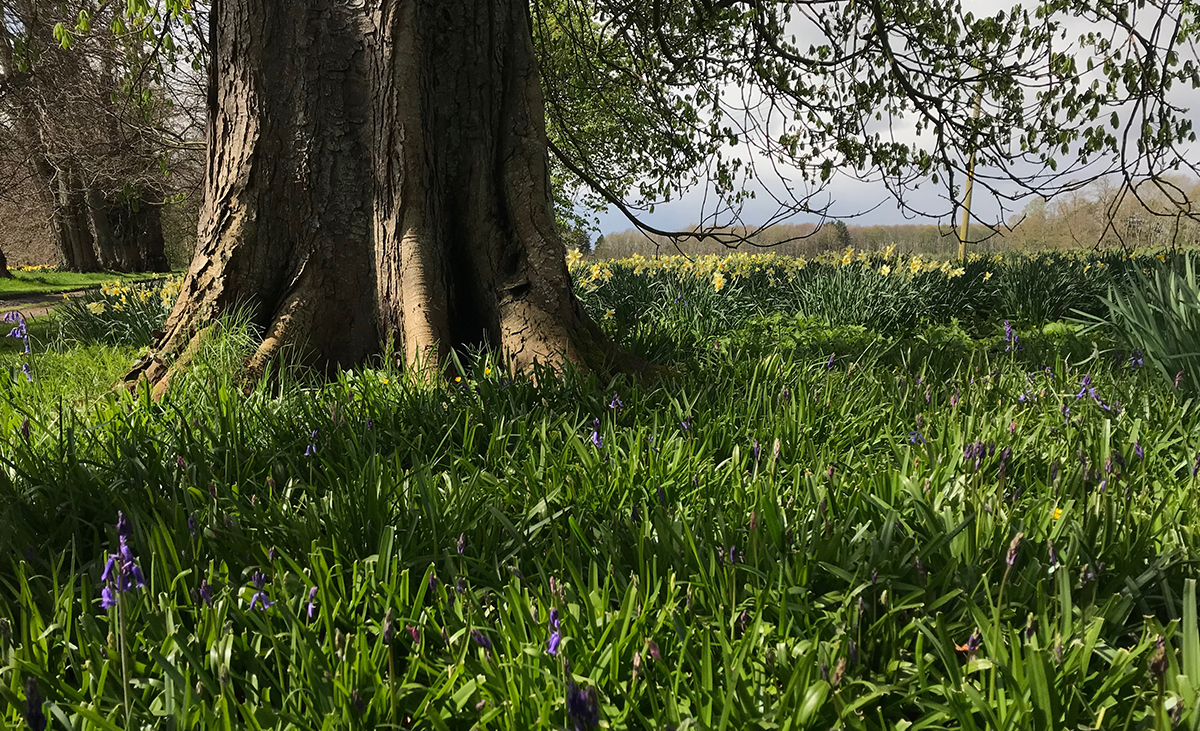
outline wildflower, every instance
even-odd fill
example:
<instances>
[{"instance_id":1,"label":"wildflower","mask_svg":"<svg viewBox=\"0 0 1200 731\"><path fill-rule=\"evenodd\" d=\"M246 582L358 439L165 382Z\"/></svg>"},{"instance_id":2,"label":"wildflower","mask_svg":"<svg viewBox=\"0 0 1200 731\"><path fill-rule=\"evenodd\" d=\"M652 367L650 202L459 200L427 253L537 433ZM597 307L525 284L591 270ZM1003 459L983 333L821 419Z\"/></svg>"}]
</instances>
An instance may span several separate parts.
<instances>
[{"instance_id":1,"label":"wildflower","mask_svg":"<svg viewBox=\"0 0 1200 731\"><path fill-rule=\"evenodd\" d=\"M311 457L316 455L318 450L316 442L318 437L318 429L313 429L310 436L310 442L304 453L304 457Z\"/></svg>"},{"instance_id":2,"label":"wildflower","mask_svg":"<svg viewBox=\"0 0 1200 731\"><path fill-rule=\"evenodd\" d=\"M549 640L546 652L550 655L557 655L559 645L561 641L560 624L557 608L551 607L549 615L549 625L552 631Z\"/></svg>"},{"instance_id":3,"label":"wildflower","mask_svg":"<svg viewBox=\"0 0 1200 731\"><path fill-rule=\"evenodd\" d=\"M27 440L29 439L30 429L30 424L28 418L23 418L20 428L20 432L23 438Z\"/></svg>"},{"instance_id":4,"label":"wildflower","mask_svg":"<svg viewBox=\"0 0 1200 731\"><path fill-rule=\"evenodd\" d=\"M457 543L456 548L458 554L463 556L466 546L466 542L465 533L460 533Z\"/></svg>"},{"instance_id":5,"label":"wildflower","mask_svg":"<svg viewBox=\"0 0 1200 731\"><path fill-rule=\"evenodd\" d=\"M653 640L647 640L647 646L650 656L654 661L658 662L662 661L661 651L657 645Z\"/></svg>"},{"instance_id":6,"label":"wildflower","mask_svg":"<svg viewBox=\"0 0 1200 731\"><path fill-rule=\"evenodd\" d=\"M685 431L690 431L693 425L691 420L685 419L680 422L681 428Z\"/></svg>"},{"instance_id":7,"label":"wildflower","mask_svg":"<svg viewBox=\"0 0 1200 731\"><path fill-rule=\"evenodd\" d=\"M992 278L993 274L991 271L986 271L982 279L982 281L986 282Z\"/></svg>"},{"instance_id":8,"label":"wildflower","mask_svg":"<svg viewBox=\"0 0 1200 731\"><path fill-rule=\"evenodd\" d=\"M1180 370L1176 375L1174 379L1174 388L1178 389L1182 378L1186 372L1184 370Z\"/></svg>"},{"instance_id":9,"label":"wildflower","mask_svg":"<svg viewBox=\"0 0 1200 731\"><path fill-rule=\"evenodd\" d=\"M921 445L926 444L926 439L921 435L919 431L914 430L909 432L908 437L909 442L915 444Z\"/></svg>"},{"instance_id":10,"label":"wildflower","mask_svg":"<svg viewBox=\"0 0 1200 731\"><path fill-rule=\"evenodd\" d=\"M738 559L738 552L736 546L730 546L728 550L728 560L730 565L737 563Z\"/></svg>"},{"instance_id":11,"label":"wildflower","mask_svg":"<svg viewBox=\"0 0 1200 731\"><path fill-rule=\"evenodd\" d=\"M263 610L271 608L274 603L265 592L266 575L259 571L255 571L252 575L252 583L256 591L252 596L249 608L252 612L260 602Z\"/></svg>"},{"instance_id":12,"label":"wildflower","mask_svg":"<svg viewBox=\"0 0 1200 731\"><path fill-rule=\"evenodd\" d=\"M1005 473L1007 467L1012 455L1012 446L1006 446L1001 451L998 469L998 474L1002 477Z\"/></svg>"},{"instance_id":13,"label":"wildflower","mask_svg":"<svg viewBox=\"0 0 1200 731\"><path fill-rule=\"evenodd\" d=\"M593 419L593 429L590 440L596 449L604 449L604 444L603 439L599 432L600 423L599 419Z\"/></svg>"},{"instance_id":14,"label":"wildflower","mask_svg":"<svg viewBox=\"0 0 1200 731\"><path fill-rule=\"evenodd\" d=\"M144 576L133 555L128 541L132 538L132 526L124 513L119 511L117 521L118 551L109 555L100 580L106 584L101 593L101 606L106 610L116 605L117 599L114 589L118 592L125 593L145 586Z\"/></svg>"},{"instance_id":15,"label":"wildflower","mask_svg":"<svg viewBox=\"0 0 1200 731\"><path fill-rule=\"evenodd\" d=\"M391 645L394 639L395 633L395 622L392 608L389 607L386 611L382 625L382 636L386 645Z\"/></svg>"},{"instance_id":16,"label":"wildflower","mask_svg":"<svg viewBox=\"0 0 1200 731\"><path fill-rule=\"evenodd\" d=\"M759 441L754 438L752 450L755 462L758 462L760 458L761 449Z\"/></svg>"},{"instance_id":17,"label":"wildflower","mask_svg":"<svg viewBox=\"0 0 1200 731\"><path fill-rule=\"evenodd\" d=\"M1063 512L1062 508L1055 508L1053 515L1053 520L1059 520L1062 516Z\"/></svg>"},{"instance_id":18,"label":"wildflower","mask_svg":"<svg viewBox=\"0 0 1200 731\"><path fill-rule=\"evenodd\" d=\"M1132 369L1141 368L1144 364L1144 360L1141 351L1135 348L1132 352L1128 362L1129 367Z\"/></svg>"},{"instance_id":19,"label":"wildflower","mask_svg":"<svg viewBox=\"0 0 1200 731\"><path fill-rule=\"evenodd\" d=\"M306 610L307 618L310 622L315 619L317 606L315 601L318 593L318 588L314 586L310 588L308 595L308 600Z\"/></svg>"},{"instance_id":20,"label":"wildflower","mask_svg":"<svg viewBox=\"0 0 1200 731\"><path fill-rule=\"evenodd\" d=\"M211 607L213 603L213 590L207 579L202 579L197 592L198 598L206 604L206 605Z\"/></svg>"},{"instance_id":21,"label":"wildflower","mask_svg":"<svg viewBox=\"0 0 1200 731\"><path fill-rule=\"evenodd\" d=\"M1149 671L1151 675L1156 681L1161 682L1166 673L1169 665L1165 643L1165 638L1160 635L1155 642L1156 650L1149 663Z\"/></svg>"},{"instance_id":22,"label":"wildflower","mask_svg":"<svg viewBox=\"0 0 1200 731\"><path fill-rule=\"evenodd\" d=\"M410 636L414 644L419 645L420 641L420 634L418 629L414 626L406 625L405 629Z\"/></svg>"},{"instance_id":23,"label":"wildflower","mask_svg":"<svg viewBox=\"0 0 1200 731\"><path fill-rule=\"evenodd\" d=\"M477 629L471 631L471 637L476 644L490 654L493 649L493 645L490 639L479 630Z\"/></svg>"},{"instance_id":24,"label":"wildflower","mask_svg":"<svg viewBox=\"0 0 1200 731\"><path fill-rule=\"evenodd\" d=\"M620 409L624 407L624 405L619 398L618 394L614 391L613 397L609 405L609 409Z\"/></svg>"},{"instance_id":25,"label":"wildflower","mask_svg":"<svg viewBox=\"0 0 1200 731\"><path fill-rule=\"evenodd\" d=\"M1018 337L1008 320L1005 320L1004 323L1006 347L1006 351L1010 351L1016 348L1017 346Z\"/></svg>"},{"instance_id":26,"label":"wildflower","mask_svg":"<svg viewBox=\"0 0 1200 731\"><path fill-rule=\"evenodd\" d=\"M956 645L956 649L961 652L965 652L969 655L974 655L982 644L982 637L977 627L968 638L966 643L962 645Z\"/></svg>"},{"instance_id":27,"label":"wildflower","mask_svg":"<svg viewBox=\"0 0 1200 731\"><path fill-rule=\"evenodd\" d=\"M44 700L35 677L28 676L25 683L25 694L26 698L25 713L25 721L31 731L44 731L47 726L47 720L43 710Z\"/></svg>"},{"instance_id":28,"label":"wildflower","mask_svg":"<svg viewBox=\"0 0 1200 731\"><path fill-rule=\"evenodd\" d=\"M1018 551L1023 538L1023 532L1018 532L1011 542L1006 555L1006 563L1009 568L1013 567L1015 565L1018 555Z\"/></svg>"},{"instance_id":29,"label":"wildflower","mask_svg":"<svg viewBox=\"0 0 1200 731\"><path fill-rule=\"evenodd\" d=\"M569 683L566 701L568 716L572 724L573 731L585 731L599 726L599 711L597 695L594 687L589 687L586 691L581 689L572 679Z\"/></svg>"},{"instance_id":30,"label":"wildflower","mask_svg":"<svg viewBox=\"0 0 1200 731\"><path fill-rule=\"evenodd\" d=\"M835 358L835 354L831 354L826 364L826 369L830 371L833 367Z\"/></svg>"},{"instance_id":31,"label":"wildflower","mask_svg":"<svg viewBox=\"0 0 1200 731\"><path fill-rule=\"evenodd\" d=\"M104 302L100 301L87 303L86 308L93 314L101 314L105 311L106 307Z\"/></svg>"},{"instance_id":32,"label":"wildflower","mask_svg":"<svg viewBox=\"0 0 1200 731\"><path fill-rule=\"evenodd\" d=\"M1138 440L1135 440L1133 445L1134 449L1134 453L1136 457L1140 460L1144 460L1144 449Z\"/></svg>"},{"instance_id":33,"label":"wildflower","mask_svg":"<svg viewBox=\"0 0 1200 731\"><path fill-rule=\"evenodd\" d=\"M32 382L33 378L30 366L28 362L23 362L21 365L21 370L23 374L26 378L27 382Z\"/></svg>"}]
</instances>

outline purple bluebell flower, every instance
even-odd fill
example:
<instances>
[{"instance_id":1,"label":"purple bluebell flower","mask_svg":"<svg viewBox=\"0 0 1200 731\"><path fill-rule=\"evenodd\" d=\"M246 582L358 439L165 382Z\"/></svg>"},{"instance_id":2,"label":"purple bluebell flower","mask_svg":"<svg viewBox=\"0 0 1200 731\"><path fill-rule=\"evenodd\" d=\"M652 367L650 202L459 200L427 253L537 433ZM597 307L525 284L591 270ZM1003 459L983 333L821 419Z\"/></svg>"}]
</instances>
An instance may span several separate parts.
<instances>
[{"instance_id":1,"label":"purple bluebell flower","mask_svg":"<svg viewBox=\"0 0 1200 731\"><path fill-rule=\"evenodd\" d=\"M664 488L660 484L657 487L657 495L660 506L666 507L667 503L667 499Z\"/></svg>"},{"instance_id":2,"label":"purple bluebell flower","mask_svg":"<svg viewBox=\"0 0 1200 731\"><path fill-rule=\"evenodd\" d=\"M28 418L23 418L20 428L20 432L23 438L27 440L29 439L30 431L30 423Z\"/></svg>"},{"instance_id":3,"label":"purple bluebell flower","mask_svg":"<svg viewBox=\"0 0 1200 731\"><path fill-rule=\"evenodd\" d=\"M1018 555L1019 548L1023 539L1023 532L1018 532L1011 542L1006 554L1006 563L1009 568L1013 567L1015 565Z\"/></svg>"},{"instance_id":4,"label":"purple bluebell flower","mask_svg":"<svg viewBox=\"0 0 1200 731\"><path fill-rule=\"evenodd\" d=\"M373 430L375 425L374 422L373 418L369 417L366 422L366 428L369 430Z\"/></svg>"},{"instance_id":5,"label":"purple bluebell flower","mask_svg":"<svg viewBox=\"0 0 1200 731\"><path fill-rule=\"evenodd\" d=\"M212 606L214 594L212 587L206 579L202 579L197 592L199 599L208 606Z\"/></svg>"},{"instance_id":6,"label":"purple bluebell flower","mask_svg":"<svg viewBox=\"0 0 1200 731\"><path fill-rule=\"evenodd\" d=\"M194 537L197 532L198 525L196 517L194 513L188 515L187 522L187 526L190 534Z\"/></svg>"},{"instance_id":7,"label":"purple bluebell flower","mask_svg":"<svg viewBox=\"0 0 1200 731\"><path fill-rule=\"evenodd\" d=\"M411 637L412 641L415 645L419 645L420 641L420 634L418 629L414 626L406 625L405 629Z\"/></svg>"},{"instance_id":8,"label":"purple bluebell flower","mask_svg":"<svg viewBox=\"0 0 1200 731\"><path fill-rule=\"evenodd\" d=\"M269 609L273 606L274 602L270 599L265 590L266 578L265 574L259 571L255 571L252 575L252 584L256 590L251 599L249 608L252 612L257 605L261 604L263 610Z\"/></svg>"},{"instance_id":9,"label":"purple bluebell flower","mask_svg":"<svg viewBox=\"0 0 1200 731\"><path fill-rule=\"evenodd\" d=\"M1166 673L1169 667L1169 663L1165 646L1165 638L1160 635L1157 639L1155 644L1156 650L1149 663L1148 669L1151 675L1156 681L1160 681Z\"/></svg>"},{"instance_id":10,"label":"purple bluebell flower","mask_svg":"<svg viewBox=\"0 0 1200 731\"><path fill-rule=\"evenodd\" d=\"M45 731L47 724L47 719L43 711L44 700L35 677L29 675L25 682L25 721L30 731Z\"/></svg>"},{"instance_id":11,"label":"purple bluebell flower","mask_svg":"<svg viewBox=\"0 0 1200 731\"><path fill-rule=\"evenodd\" d=\"M395 636L395 622L393 610L390 606L386 611L382 626L382 636L385 644L390 645L393 643Z\"/></svg>"},{"instance_id":12,"label":"purple bluebell flower","mask_svg":"<svg viewBox=\"0 0 1200 731\"><path fill-rule=\"evenodd\" d=\"M752 448L753 456L756 463L760 460L761 447L758 439L754 439Z\"/></svg>"},{"instance_id":13,"label":"purple bluebell flower","mask_svg":"<svg viewBox=\"0 0 1200 731\"><path fill-rule=\"evenodd\" d=\"M1133 445L1134 451L1135 456L1140 460L1144 460L1144 449L1138 440L1135 440Z\"/></svg>"},{"instance_id":14,"label":"purple bluebell flower","mask_svg":"<svg viewBox=\"0 0 1200 731\"><path fill-rule=\"evenodd\" d=\"M831 354L826 364L826 369L830 371L833 367L835 359L835 354Z\"/></svg>"},{"instance_id":15,"label":"purple bluebell flower","mask_svg":"<svg viewBox=\"0 0 1200 731\"><path fill-rule=\"evenodd\" d=\"M1091 388L1092 378L1090 375L1085 375L1082 380L1079 392L1076 394L1076 398L1080 399L1087 395L1090 388Z\"/></svg>"},{"instance_id":16,"label":"purple bluebell flower","mask_svg":"<svg viewBox=\"0 0 1200 731\"><path fill-rule=\"evenodd\" d=\"M600 423L599 419L593 419L593 430L590 438L593 445L596 449L604 449L604 444L603 439L599 432Z\"/></svg>"},{"instance_id":17,"label":"purple bluebell flower","mask_svg":"<svg viewBox=\"0 0 1200 731\"><path fill-rule=\"evenodd\" d=\"M559 646L561 642L560 623L557 608L551 607L549 614L549 626L552 631L550 635L546 652L550 655L557 655Z\"/></svg>"},{"instance_id":18,"label":"purple bluebell flower","mask_svg":"<svg viewBox=\"0 0 1200 731\"><path fill-rule=\"evenodd\" d=\"M614 392L612 399L609 404L609 409L620 409L624 407L624 403L620 400L617 392Z\"/></svg>"},{"instance_id":19,"label":"purple bluebell flower","mask_svg":"<svg viewBox=\"0 0 1200 731\"><path fill-rule=\"evenodd\" d=\"M596 692L594 687L590 687L586 690L581 689L572 679L568 686L567 699L566 697L568 716L571 722L573 731L588 731L599 726L599 706Z\"/></svg>"},{"instance_id":20,"label":"purple bluebell flower","mask_svg":"<svg viewBox=\"0 0 1200 731\"><path fill-rule=\"evenodd\" d=\"M435 571L431 571L429 576L428 583L428 591L431 593L436 593L438 586L438 579Z\"/></svg>"},{"instance_id":21,"label":"purple bluebell flower","mask_svg":"<svg viewBox=\"0 0 1200 731\"><path fill-rule=\"evenodd\" d=\"M1134 349L1132 352L1128 362L1130 368L1134 369L1142 367L1144 364L1143 356L1140 350Z\"/></svg>"},{"instance_id":22,"label":"purple bluebell flower","mask_svg":"<svg viewBox=\"0 0 1200 731\"><path fill-rule=\"evenodd\" d=\"M1012 455L1012 450L1011 446L1005 446L1001 451L998 468L998 474L1002 476L1006 473L1006 470Z\"/></svg>"},{"instance_id":23,"label":"purple bluebell flower","mask_svg":"<svg viewBox=\"0 0 1200 731\"><path fill-rule=\"evenodd\" d=\"M460 533L457 543L456 548L458 554L463 556L466 546L466 542L465 533Z\"/></svg>"},{"instance_id":24,"label":"purple bluebell flower","mask_svg":"<svg viewBox=\"0 0 1200 731\"><path fill-rule=\"evenodd\" d=\"M1011 351L1017 347L1018 336L1008 320L1004 321L1006 347L1006 351Z\"/></svg>"},{"instance_id":25,"label":"purple bluebell flower","mask_svg":"<svg viewBox=\"0 0 1200 731\"><path fill-rule=\"evenodd\" d=\"M126 515L122 511L118 511L118 516L116 525L116 529L119 539L123 539L128 542L132 537L132 526Z\"/></svg>"},{"instance_id":26,"label":"purple bluebell flower","mask_svg":"<svg viewBox=\"0 0 1200 731\"><path fill-rule=\"evenodd\" d=\"M493 645L490 639L479 630L474 628L471 633L472 640L487 653L490 654L493 649Z\"/></svg>"},{"instance_id":27,"label":"purple bluebell flower","mask_svg":"<svg viewBox=\"0 0 1200 731\"><path fill-rule=\"evenodd\" d=\"M104 610L116 605L117 597L113 590L122 594L145 586L145 579L129 545L129 541L132 537L132 526L124 512L119 512L116 529L118 534L118 552L109 554L100 580L106 585L101 593L101 605Z\"/></svg>"},{"instance_id":28,"label":"purple bluebell flower","mask_svg":"<svg viewBox=\"0 0 1200 731\"><path fill-rule=\"evenodd\" d=\"M304 457L311 457L317 455L318 448L316 443L318 438L318 429L312 429L310 436L310 441L304 453Z\"/></svg>"},{"instance_id":29,"label":"purple bluebell flower","mask_svg":"<svg viewBox=\"0 0 1200 731\"><path fill-rule=\"evenodd\" d=\"M914 430L909 432L908 437L909 442L915 444L922 445L926 444L926 440L923 436L919 431Z\"/></svg>"},{"instance_id":30,"label":"purple bluebell flower","mask_svg":"<svg viewBox=\"0 0 1200 731\"><path fill-rule=\"evenodd\" d=\"M316 602L318 591L318 587L314 586L310 588L308 595L308 600L306 610L307 618L310 622L315 619L317 607Z\"/></svg>"},{"instance_id":31,"label":"purple bluebell flower","mask_svg":"<svg viewBox=\"0 0 1200 731\"><path fill-rule=\"evenodd\" d=\"M731 566L737 563L738 559L738 551L736 546L730 546L728 550L728 560Z\"/></svg>"},{"instance_id":32,"label":"purple bluebell flower","mask_svg":"<svg viewBox=\"0 0 1200 731\"><path fill-rule=\"evenodd\" d=\"M692 421L688 419L685 419L680 422L681 428L685 431L690 431L693 425Z\"/></svg>"}]
</instances>

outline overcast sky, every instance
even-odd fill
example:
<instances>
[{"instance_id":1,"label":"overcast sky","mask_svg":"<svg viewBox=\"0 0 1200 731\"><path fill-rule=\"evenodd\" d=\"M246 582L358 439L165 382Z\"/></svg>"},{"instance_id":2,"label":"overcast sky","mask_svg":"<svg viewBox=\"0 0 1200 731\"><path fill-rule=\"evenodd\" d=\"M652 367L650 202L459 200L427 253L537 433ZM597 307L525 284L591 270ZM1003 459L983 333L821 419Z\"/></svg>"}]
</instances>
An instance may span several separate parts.
<instances>
[{"instance_id":1,"label":"overcast sky","mask_svg":"<svg viewBox=\"0 0 1200 731\"><path fill-rule=\"evenodd\" d=\"M904 211L888 193L882 183L861 181L845 173L839 173L825 191L833 215L842 216L870 212L848 219L848 223L862 225L883 224L930 223L950 224L950 214L954 206L947 198L946 186L927 183L909 194L907 199L911 207L929 212L944 212L941 218L920 216ZM656 207L654 214L643 213L640 218L649 224L662 229L681 229L697 223L701 214L704 192L701 188L689 192L679 199ZM977 186L972 206L975 216L986 221L997 221L1019 211L1028 200L1017 203L1005 202L1006 208L1003 214L999 200ZM769 195L759 195L757 199L746 202L741 220L753 225L765 221L778 211ZM599 230L605 234L632 228L632 223L614 207L599 215ZM994 14L997 10L1010 8L1014 4L1009 0L963 0L964 9L978 16ZM1173 101L1191 109L1200 108L1200 92L1190 89L1173 89ZM895 125L894 133L898 139L913 139L911 119ZM1086 27L1078 22L1068 21L1068 38L1074 40ZM792 223L821 220L815 215L799 215L787 220ZM752 183L752 189L762 191L761 183ZM1079 67L1084 67L1087 59L1078 59Z\"/></svg>"}]
</instances>

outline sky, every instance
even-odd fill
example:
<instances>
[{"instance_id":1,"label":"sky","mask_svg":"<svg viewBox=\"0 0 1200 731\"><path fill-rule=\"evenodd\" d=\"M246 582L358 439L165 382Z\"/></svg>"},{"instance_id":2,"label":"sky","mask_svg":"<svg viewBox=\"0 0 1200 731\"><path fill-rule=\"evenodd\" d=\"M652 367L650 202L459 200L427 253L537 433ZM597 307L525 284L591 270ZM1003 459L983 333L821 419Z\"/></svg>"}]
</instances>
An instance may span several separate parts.
<instances>
[{"instance_id":1,"label":"sky","mask_svg":"<svg viewBox=\"0 0 1200 731\"><path fill-rule=\"evenodd\" d=\"M835 216L854 216L846 222L859 225L934 224L950 225L954 204L948 200L945 186L926 182L906 196L912 208L930 212L945 212L941 217L918 216L901 208L882 183L861 181L844 172L838 172L824 192L827 201L831 204L830 213ZM705 195L703 188L695 188L674 201L657 206L652 214L642 213L640 217L647 223L660 229L679 230L695 224L700 218ZM972 209L974 216L985 221L998 222L1018 213L1029 200L1002 203L976 185ZM778 210L759 182L752 182L750 189L755 190L759 197L747 202L741 219L751 225L766 221ZM629 229L634 225L617 209L611 207L598 215L598 227L603 234ZM1010 8L1012 3L1005 0L963 0L963 9L978 16L994 14L997 10ZM1188 89L1173 91L1174 101L1190 109L1200 108L1200 92ZM911 119L897 123L894 129L897 138L915 140ZM820 216L809 214L787 218L788 223L819 222ZM1068 37L1073 40L1086 26L1068 21ZM1200 157L1189 152L1189 159L1195 162ZM1081 67L1087 62L1085 57L1076 60Z\"/></svg>"}]
</instances>

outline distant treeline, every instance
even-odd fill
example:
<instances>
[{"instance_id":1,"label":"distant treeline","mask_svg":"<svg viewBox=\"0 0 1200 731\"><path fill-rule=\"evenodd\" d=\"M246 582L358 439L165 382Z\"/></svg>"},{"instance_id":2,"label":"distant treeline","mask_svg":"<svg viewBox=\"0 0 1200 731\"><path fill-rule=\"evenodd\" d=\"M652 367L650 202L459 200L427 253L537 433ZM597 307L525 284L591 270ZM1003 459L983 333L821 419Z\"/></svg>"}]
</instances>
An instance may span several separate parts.
<instances>
[{"instance_id":1,"label":"distant treeline","mask_svg":"<svg viewBox=\"0 0 1200 731\"><path fill-rule=\"evenodd\" d=\"M1177 180L1161 188L1145 182L1135 191L1102 181L1076 193L1048 201L1036 199L995 229L973 223L966 250L980 253L1122 246L1129 248L1200 245L1200 207L1194 203L1200 195L1200 186L1194 181ZM838 220L824 223L779 224L760 231L744 228L719 230L714 238L673 240L667 237L646 235L635 228L603 235L585 247L582 235L571 236L574 247L588 250L597 258L621 258L633 255L716 254L738 251L774 252L782 255L809 257L850 246L860 250L878 250L894 244L899 252L938 256L957 255L958 243L957 229L949 224L853 225ZM1176 195L1191 202L1182 207L1169 199Z\"/></svg>"}]
</instances>

